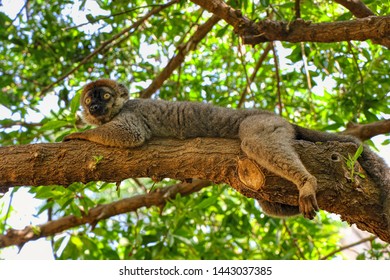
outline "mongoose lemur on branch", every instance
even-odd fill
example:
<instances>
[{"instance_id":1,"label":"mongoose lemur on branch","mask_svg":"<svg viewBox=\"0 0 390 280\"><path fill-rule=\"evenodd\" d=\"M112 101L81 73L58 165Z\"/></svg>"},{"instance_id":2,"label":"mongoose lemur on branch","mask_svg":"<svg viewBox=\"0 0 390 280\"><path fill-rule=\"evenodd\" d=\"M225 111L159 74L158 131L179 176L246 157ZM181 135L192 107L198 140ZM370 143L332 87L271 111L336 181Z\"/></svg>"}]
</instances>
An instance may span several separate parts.
<instances>
[{"instance_id":1,"label":"mongoose lemur on branch","mask_svg":"<svg viewBox=\"0 0 390 280\"><path fill-rule=\"evenodd\" d=\"M256 110L237 110L219 107L203 103L183 102L170 102L161 100L139 99L130 100L128 90L121 84L109 79L100 79L85 86L82 93L81 102L85 121L98 127L93 129L68 135L64 140L83 139L109 146L120 147L136 147L153 137L172 137L182 139L201 137L237 138L241 140L241 148L248 157L254 160L261 166L287 179L295 184L299 191L299 208L292 206L260 200L259 201L263 209L267 214L279 216L289 216L301 213L307 218L312 219L318 209L316 197L317 179L307 171L292 145L293 139L299 139L315 142L334 141L360 143L356 138L350 136L326 133L308 129L289 123L284 119L268 111ZM390 214L388 210L387 201L389 200L390 178L389 170L385 163L374 153L365 147L359 161L366 171L382 189L384 199L387 218Z\"/></svg>"}]
</instances>

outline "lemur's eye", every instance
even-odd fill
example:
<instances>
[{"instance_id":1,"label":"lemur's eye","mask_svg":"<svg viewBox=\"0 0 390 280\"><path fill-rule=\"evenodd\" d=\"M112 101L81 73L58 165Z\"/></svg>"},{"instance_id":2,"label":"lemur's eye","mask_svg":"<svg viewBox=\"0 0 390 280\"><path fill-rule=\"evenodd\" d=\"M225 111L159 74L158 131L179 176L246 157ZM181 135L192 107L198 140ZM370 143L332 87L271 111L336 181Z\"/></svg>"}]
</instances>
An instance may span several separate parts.
<instances>
[{"instance_id":1,"label":"lemur's eye","mask_svg":"<svg viewBox=\"0 0 390 280\"><path fill-rule=\"evenodd\" d=\"M91 103L92 99L89 97L88 96L85 100L85 104L88 105Z\"/></svg>"},{"instance_id":2,"label":"lemur's eye","mask_svg":"<svg viewBox=\"0 0 390 280\"><path fill-rule=\"evenodd\" d=\"M111 98L111 95L109 93L105 93L103 96L104 99L107 100Z\"/></svg>"}]
</instances>

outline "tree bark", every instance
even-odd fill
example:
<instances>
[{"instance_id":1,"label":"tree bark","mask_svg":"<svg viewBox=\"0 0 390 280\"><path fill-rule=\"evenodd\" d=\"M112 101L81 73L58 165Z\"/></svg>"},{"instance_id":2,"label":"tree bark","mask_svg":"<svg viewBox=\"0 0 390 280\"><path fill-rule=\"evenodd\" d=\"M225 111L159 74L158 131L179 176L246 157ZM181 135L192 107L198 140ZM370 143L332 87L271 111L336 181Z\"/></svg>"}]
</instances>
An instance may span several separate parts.
<instances>
[{"instance_id":1,"label":"tree bark","mask_svg":"<svg viewBox=\"0 0 390 280\"><path fill-rule=\"evenodd\" d=\"M385 119L387 120L381 120L379 121L366 124L359 124L353 123L351 122L347 124L347 128L342 133L342 134L351 135L363 141L365 141L372 138L377 135L390 133L390 119Z\"/></svg>"},{"instance_id":2,"label":"tree bark","mask_svg":"<svg viewBox=\"0 0 390 280\"><path fill-rule=\"evenodd\" d=\"M256 165L241 152L239 140L226 139L197 138L188 140L156 139L136 149L122 149L108 147L85 141L75 141L53 144L35 144L5 147L0 147L0 186L10 187L17 186L34 186L58 184L67 185L77 181L85 183L92 181L118 182L127 178L148 177L158 180L165 178L183 179L190 178L209 180L216 183L224 183L228 184L247 197L256 198L297 206L298 194L297 187L290 182ZM386 242L390 242L390 235L383 212L383 207L380 197L381 190L367 176L364 180L356 175L353 179L343 159L356 152L356 146L348 143L331 142L318 144L297 140L294 145L308 171L318 179L317 197L320 208L330 212L340 214L342 219L351 224L355 223L361 229L375 234ZM96 156L103 158L97 162ZM364 169L359 171L365 174Z\"/></svg>"},{"instance_id":3,"label":"tree bark","mask_svg":"<svg viewBox=\"0 0 390 280\"><path fill-rule=\"evenodd\" d=\"M364 3L359 0L335 0L335 2L336 2L348 9L353 15L359 18L361 18L375 15Z\"/></svg>"},{"instance_id":4,"label":"tree bark","mask_svg":"<svg viewBox=\"0 0 390 280\"><path fill-rule=\"evenodd\" d=\"M243 43L255 45L260 43L269 41L304 42L320 42L325 43L347 41L353 40L362 41L370 39L378 40L390 37L390 16L385 16L369 17L347 21L316 23L307 22L300 19L290 22L273 21L268 19L257 22L256 23L244 16L240 10L234 9L221 0L193 0L191 1L226 21L228 24L233 26L235 32L243 39Z\"/></svg>"},{"instance_id":5,"label":"tree bark","mask_svg":"<svg viewBox=\"0 0 390 280\"><path fill-rule=\"evenodd\" d=\"M353 15L359 18L369 17L371 16L375 16L374 12L371 11L364 3L359 0L335 0L335 3L336 2L348 9ZM387 47L388 48L390 48L390 37L385 37L383 38L373 39L372 41L376 44L380 44Z\"/></svg>"}]
</instances>

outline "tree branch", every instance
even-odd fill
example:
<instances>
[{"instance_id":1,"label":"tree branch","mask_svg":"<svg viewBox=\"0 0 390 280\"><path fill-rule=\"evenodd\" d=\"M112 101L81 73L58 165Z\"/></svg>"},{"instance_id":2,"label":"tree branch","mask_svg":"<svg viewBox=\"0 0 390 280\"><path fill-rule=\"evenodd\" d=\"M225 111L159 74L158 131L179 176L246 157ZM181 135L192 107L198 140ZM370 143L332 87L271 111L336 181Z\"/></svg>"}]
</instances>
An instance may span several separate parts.
<instances>
[{"instance_id":1,"label":"tree branch","mask_svg":"<svg viewBox=\"0 0 390 280\"><path fill-rule=\"evenodd\" d=\"M246 96L249 91L251 85L255 79L258 72L262 66L269 53L271 49L271 43L268 43L264 49L263 52L260 57L256 64L252 73L250 77L249 76L249 81L247 81L247 85L244 88L240 96L241 96L239 101L237 105L237 108L241 108L243 104L246 100Z\"/></svg>"},{"instance_id":2,"label":"tree branch","mask_svg":"<svg viewBox=\"0 0 390 280\"><path fill-rule=\"evenodd\" d=\"M349 10L355 17L360 18L375 16L374 12L371 11L364 3L359 0L336 0L334 1L340 4ZM373 39L374 43L383 45L390 49L390 37L385 38Z\"/></svg>"},{"instance_id":3,"label":"tree branch","mask_svg":"<svg viewBox=\"0 0 390 280\"><path fill-rule=\"evenodd\" d=\"M24 245L26 242L38 239L43 237L52 236L70 228L86 224L90 224L93 229L99 221L105 219L121 214L135 211L141 207L164 206L167 200L175 198L176 194L180 194L183 196L189 195L200 190L205 187L209 186L210 182L206 180L196 180L190 183L183 183L159 189L153 192L124 199L107 204L100 205L89 210L88 213L81 217L77 217L72 215L68 216L36 226L27 226L22 230L9 229L5 235L0 235L0 248L16 245L20 247Z\"/></svg>"},{"instance_id":4,"label":"tree branch","mask_svg":"<svg viewBox=\"0 0 390 280\"><path fill-rule=\"evenodd\" d=\"M283 114L283 108L281 88L281 83L279 67L279 59L274 43L271 43L272 52L273 54L273 58L275 69L276 90L277 100L277 106L279 110L279 115L282 116Z\"/></svg>"},{"instance_id":5,"label":"tree branch","mask_svg":"<svg viewBox=\"0 0 390 280\"><path fill-rule=\"evenodd\" d=\"M375 136L382 134L390 133L390 119L386 119L388 120L383 120L372 123L366 124L356 124L351 122L347 124L347 129L342 132L342 134L351 135L363 141L370 139Z\"/></svg>"},{"instance_id":6,"label":"tree branch","mask_svg":"<svg viewBox=\"0 0 390 280\"><path fill-rule=\"evenodd\" d=\"M381 17L373 17L348 21L344 21L328 23L320 23L314 24L300 20L295 21L291 23L265 20L258 23L259 28L269 41L273 41L277 40L291 42L318 42L327 43L353 40L362 41L369 39L379 39L385 37L390 36L390 16L385 16ZM257 39L253 37L248 39Z\"/></svg>"},{"instance_id":7,"label":"tree branch","mask_svg":"<svg viewBox=\"0 0 390 280\"><path fill-rule=\"evenodd\" d=\"M255 23L242 15L241 11L232 8L224 2L220 0L190 0L194 3L202 7L208 11L225 20L229 24L233 26L235 32L240 35L243 39L243 44L254 44L247 41L247 36L257 36L263 38L261 42L265 42L264 37L259 31ZM256 44L260 43L259 41Z\"/></svg>"},{"instance_id":8,"label":"tree branch","mask_svg":"<svg viewBox=\"0 0 390 280\"><path fill-rule=\"evenodd\" d=\"M150 177L156 180L164 178L182 179L187 178L195 178L228 184L247 197L263 199L296 206L298 201L298 192L296 186L258 166L242 154L239 140L225 139L198 138L189 140L155 139L136 149L123 149L107 147L86 141L71 141L58 144L36 144L5 147L0 147L0 185L8 187L17 186L34 186L58 184L67 185L77 181L85 183L91 181L119 182L127 178L142 177ZM323 144L316 144L303 141L296 141L294 146L302 161L310 173L318 179L317 197L320 208L330 212L340 214L342 219L376 235L386 242L390 242L390 233L383 215L383 205L381 199L381 191L366 174L366 179L358 177L352 178L343 158L348 158L348 154L354 154L357 146L347 143L330 142ZM96 164L96 156L103 158ZM363 170L358 171L365 174Z\"/></svg>"},{"instance_id":9,"label":"tree branch","mask_svg":"<svg viewBox=\"0 0 390 280\"><path fill-rule=\"evenodd\" d=\"M153 15L158 13L168 7L179 2L179 0L172 0L172 1L154 8L149 12L143 16L132 25L124 29L120 33L116 34L110 39L103 42L92 52L85 57L73 68L60 77L55 81L45 87L41 91L41 95L42 95L51 89L57 84L64 80L69 76L75 72L82 66L90 61L93 57L102 52L106 49L112 47L116 41L124 35L130 32L132 33L136 31L141 24L143 23Z\"/></svg>"},{"instance_id":10,"label":"tree branch","mask_svg":"<svg viewBox=\"0 0 390 280\"><path fill-rule=\"evenodd\" d=\"M178 46L178 53L169 61L167 65L163 70L153 81L145 90L143 90L140 96L143 98L148 98L161 87L164 82L170 77L174 70L178 68L183 62L186 56L190 51L195 50L199 42L210 32L212 28L220 19L218 16L213 15L203 24L199 26L199 27L190 39L184 44Z\"/></svg>"},{"instance_id":11,"label":"tree branch","mask_svg":"<svg viewBox=\"0 0 390 280\"><path fill-rule=\"evenodd\" d=\"M242 15L241 11L232 8L221 0L193 0L191 1L223 19L229 24L233 26L235 32L242 37L244 44L250 44L254 45L263 42L277 40L291 42L321 42L326 43L355 40L360 41L364 41L370 39L382 39L390 36L390 16L372 17L347 21L343 21L328 23L315 23L306 22L300 19L292 22L286 22L274 21L267 19L256 23Z\"/></svg>"},{"instance_id":12,"label":"tree branch","mask_svg":"<svg viewBox=\"0 0 390 280\"><path fill-rule=\"evenodd\" d=\"M295 0L295 15L296 19L301 18L300 2L300 0Z\"/></svg>"},{"instance_id":13,"label":"tree branch","mask_svg":"<svg viewBox=\"0 0 390 280\"><path fill-rule=\"evenodd\" d=\"M30 123L23 121L16 121L9 119L8 119L1 121L4 123L0 124L0 128L3 129L10 128L14 126L20 126L28 128L39 127L43 126L42 125L42 123Z\"/></svg>"},{"instance_id":14,"label":"tree branch","mask_svg":"<svg viewBox=\"0 0 390 280\"><path fill-rule=\"evenodd\" d=\"M325 260L333 256L337 253L342 251L367 242L371 242L377 238L376 236L369 236L371 237L364 238L358 241L354 242L350 244L345 245L333 251L321 258L321 260Z\"/></svg>"},{"instance_id":15,"label":"tree branch","mask_svg":"<svg viewBox=\"0 0 390 280\"><path fill-rule=\"evenodd\" d=\"M333 0L337 3L338 3L346 8L355 16L359 18L370 17L368 16L373 16L375 15L364 3L359 0Z\"/></svg>"}]
</instances>

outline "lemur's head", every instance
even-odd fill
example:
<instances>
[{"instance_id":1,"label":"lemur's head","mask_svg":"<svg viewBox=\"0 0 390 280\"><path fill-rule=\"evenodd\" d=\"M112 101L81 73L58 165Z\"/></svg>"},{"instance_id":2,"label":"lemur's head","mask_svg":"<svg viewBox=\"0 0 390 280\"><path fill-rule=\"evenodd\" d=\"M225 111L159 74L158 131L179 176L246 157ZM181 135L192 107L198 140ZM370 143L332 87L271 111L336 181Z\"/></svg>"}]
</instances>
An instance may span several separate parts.
<instances>
[{"instance_id":1,"label":"lemur's head","mask_svg":"<svg viewBox=\"0 0 390 280\"><path fill-rule=\"evenodd\" d=\"M110 79L100 79L86 85L83 89L81 96L81 105L83 109L83 118L87 123L95 125L100 125L111 121L119 112L122 108L124 103L129 99L129 92L125 86Z\"/></svg>"}]
</instances>

